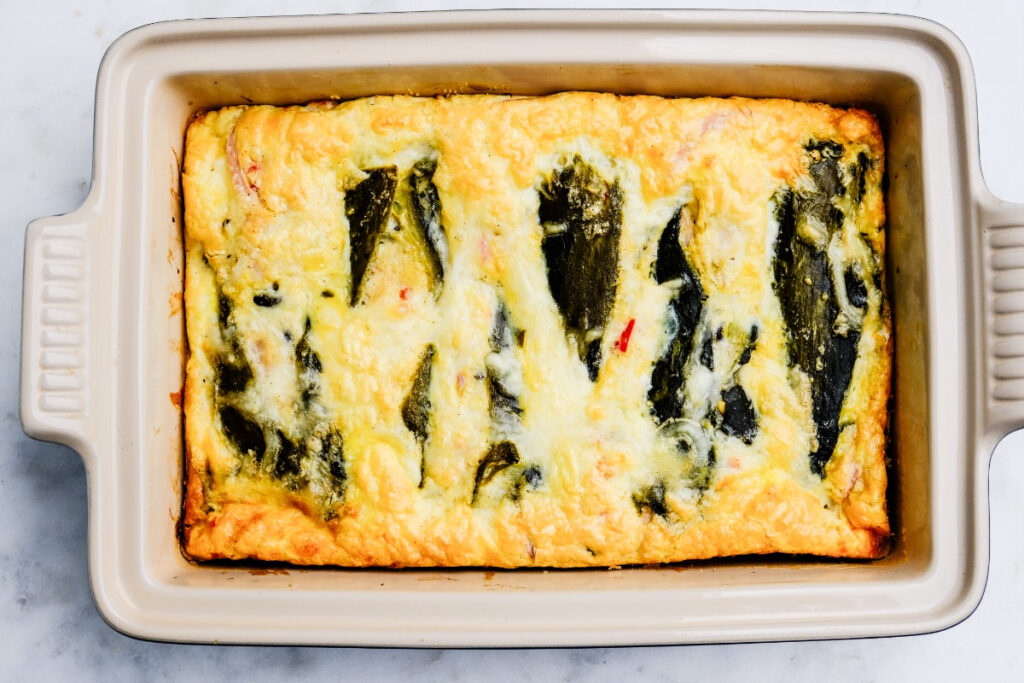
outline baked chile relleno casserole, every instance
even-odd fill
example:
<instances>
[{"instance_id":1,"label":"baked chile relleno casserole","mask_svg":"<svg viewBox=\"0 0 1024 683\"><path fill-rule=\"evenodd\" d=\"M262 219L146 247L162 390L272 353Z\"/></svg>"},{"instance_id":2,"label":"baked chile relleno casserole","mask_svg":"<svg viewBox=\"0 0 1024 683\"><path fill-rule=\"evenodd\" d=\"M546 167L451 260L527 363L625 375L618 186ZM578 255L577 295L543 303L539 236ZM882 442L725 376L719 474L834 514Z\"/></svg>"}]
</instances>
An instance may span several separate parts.
<instances>
[{"instance_id":1,"label":"baked chile relleno casserole","mask_svg":"<svg viewBox=\"0 0 1024 683\"><path fill-rule=\"evenodd\" d=\"M770 552L873 559L888 550L885 448L892 343L884 290L883 145L877 122L864 111L782 100L688 99L570 93L532 99L494 96L377 97L296 107L238 106L198 114L188 128L184 168L188 358L185 389L186 481L182 538L188 556L351 566L607 567Z\"/></svg>"}]
</instances>

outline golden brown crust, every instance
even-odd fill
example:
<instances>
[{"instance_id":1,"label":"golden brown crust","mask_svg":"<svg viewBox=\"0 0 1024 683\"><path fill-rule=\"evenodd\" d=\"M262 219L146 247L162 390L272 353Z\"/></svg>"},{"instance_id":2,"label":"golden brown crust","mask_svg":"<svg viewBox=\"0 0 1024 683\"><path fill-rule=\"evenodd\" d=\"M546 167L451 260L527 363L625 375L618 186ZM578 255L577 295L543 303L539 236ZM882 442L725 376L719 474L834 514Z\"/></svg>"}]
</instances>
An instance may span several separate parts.
<instances>
[{"instance_id":1,"label":"golden brown crust","mask_svg":"<svg viewBox=\"0 0 1024 683\"><path fill-rule=\"evenodd\" d=\"M778 100L669 99L571 93L541 98L470 96L435 99L384 97L308 107L232 107L198 116L188 129L185 160L186 316L190 347L184 401L187 446L183 538L185 552L196 559L229 558L356 566L606 566L776 552L862 558L878 557L887 550L885 442L891 349L879 264L884 254L881 136L875 119L865 111ZM809 184L807 143L813 139L839 142L844 165L864 154L863 190L833 200L844 216L841 262L879 273L862 308L856 366L841 409L836 449L819 477L807 460L816 440L806 374L787 365L787 332L772 283L773 202L781 186L804 192ZM666 344L664 319L673 288L650 277L661 231L676 210L682 212L681 243L707 294L704 316L738 339L759 328L749 359L713 381L742 386L756 412L758 430L750 445L716 427L710 412L703 427L716 450L706 483L695 484L694 469L665 447L648 400L652 368ZM537 190L554 168L579 157L623 191L618 285L603 339L603 367L593 383L568 340L545 277ZM524 340L509 353L518 367L522 413L512 430L521 461L480 484L481 461L498 428L488 410L488 347L499 296ZM370 169L393 165L401 179L392 214L398 228L376 247L356 307L349 304L351 242L344 198ZM433 284L423 238L410 228L411 201L402 192L411 167L425 157L436 160L434 176L450 253L442 285ZM434 344L429 437L422 448L401 413L426 345ZM226 405L262 429L260 452L245 453L224 428ZM223 366L241 361L253 375L242 392L224 388ZM326 474L328 430L336 431L343 473ZM317 353L321 368L312 376L298 363L300 338ZM281 476L286 442L306 455ZM255 295L281 297L273 307L253 306ZM631 331L626 352L615 346L628 324ZM542 473L536 485L524 478L529 465Z\"/></svg>"}]
</instances>

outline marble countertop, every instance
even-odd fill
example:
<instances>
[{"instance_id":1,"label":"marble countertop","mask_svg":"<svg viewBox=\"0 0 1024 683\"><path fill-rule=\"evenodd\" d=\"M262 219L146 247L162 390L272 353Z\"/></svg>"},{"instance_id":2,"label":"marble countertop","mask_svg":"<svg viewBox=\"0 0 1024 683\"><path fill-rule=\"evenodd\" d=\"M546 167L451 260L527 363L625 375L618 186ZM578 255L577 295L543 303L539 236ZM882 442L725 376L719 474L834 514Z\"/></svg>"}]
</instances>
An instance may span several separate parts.
<instances>
[{"instance_id":1,"label":"marble countertop","mask_svg":"<svg viewBox=\"0 0 1024 683\"><path fill-rule=\"evenodd\" d=\"M35 217L70 212L84 200L90 185L95 74L104 50L120 33L144 23L186 17L457 8L543 6L540 2L381 1L339 2L307 0L279 3L270 0L209 2L176 0L83 2L35 0L0 6L0 92L7 93L0 115L5 164L0 169L0 191L6 208L0 227L0 382L4 387L0 418L0 680L204 680L224 677L257 681L288 679L366 679L531 681L566 680L745 680L755 675L790 681L817 681L826 670L830 681L895 680L1024 680L1024 541L1024 430L1001 442L991 461L991 566L986 595L973 617L941 633L910 637L819 642L611 649L454 651L180 645L140 641L117 633L101 619L92 601L88 585L86 482L79 456L64 447L29 440L21 430L18 412L22 256L25 225ZM931 18L949 27L964 41L973 59L978 83L982 166L991 190L1005 199L1024 203L1024 5L1016 0L958 0L764 1L714 3L726 8L811 9L900 12ZM713 4L646 0L644 6L678 8ZM556 6L624 6L619 3L559 1Z\"/></svg>"}]
</instances>

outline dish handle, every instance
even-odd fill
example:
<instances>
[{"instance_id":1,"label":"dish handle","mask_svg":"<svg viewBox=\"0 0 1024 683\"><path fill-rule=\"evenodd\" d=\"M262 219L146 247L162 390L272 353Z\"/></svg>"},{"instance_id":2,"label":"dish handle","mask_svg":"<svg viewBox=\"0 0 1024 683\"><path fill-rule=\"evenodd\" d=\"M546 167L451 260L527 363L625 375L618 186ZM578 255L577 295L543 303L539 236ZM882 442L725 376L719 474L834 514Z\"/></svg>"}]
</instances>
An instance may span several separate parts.
<instances>
[{"instance_id":1,"label":"dish handle","mask_svg":"<svg viewBox=\"0 0 1024 683\"><path fill-rule=\"evenodd\" d=\"M985 409L984 421L986 432L994 441L1017 429L1024 428L1024 206L1005 202L990 196L978 204L982 238L981 242L984 339L984 359L985 365L983 398Z\"/></svg>"},{"instance_id":2,"label":"dish handle","mask_svg":"<svg viewBox=\"0 0 1024 683\"><path fill-rule=\"evenodd\" d=\"M22 321L21 376L21 417L24 430L30 437L65 444L85 455L89 443L88 426L91 407L88 398L88 378L90 342L88 331L90 292L90 245L87 238L88 226L95 222L95 211L83 207L72 214L39 219L29 224L26 232Z\"/></svg>"}]
</instances>

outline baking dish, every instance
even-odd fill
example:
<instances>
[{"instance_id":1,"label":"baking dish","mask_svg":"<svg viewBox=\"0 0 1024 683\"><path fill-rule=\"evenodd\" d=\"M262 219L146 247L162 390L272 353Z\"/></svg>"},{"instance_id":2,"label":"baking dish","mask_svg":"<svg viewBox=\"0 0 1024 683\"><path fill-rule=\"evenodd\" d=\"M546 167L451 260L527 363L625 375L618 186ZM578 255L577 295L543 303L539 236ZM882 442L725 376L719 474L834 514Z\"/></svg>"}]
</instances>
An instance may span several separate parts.
<instances>
[{"instance_id":1,"label":"baking dish","mask_svg":"<svg viewBox=\"0 0 1024 683\"><path fill-rule=\"evenodd\" d=\"M664 11L502 11L187 21L150 25L120 37L105 56L98 81L93 185L87 201L74 214L34 221L27 233L23 319L22 420L30 436L64 443L81 453L88 473L90 574L98 609L115 628L136 636L164 640L414 646L532 646L710 642L903 634L941 629L967 616L980 600L988 568L987 467L996 440L1024 423L1024 209L992 198L980 177L973 81L966 52L948 30L915 18L869 15ZM667 95L774 96L867 107L879 117L887 138L888 276L895 334L891 501L895 538L892 554L872 563L783 558L745 558L675 567L561 571L283 569L243 565L200 566L183 559L175 537L181 488L180 396L183 360L181 211L178 180L184 126L196 109L246 102L278 104L386 93L502 92L536 94L574 89Z\"/></svg>"}]
</instances>

